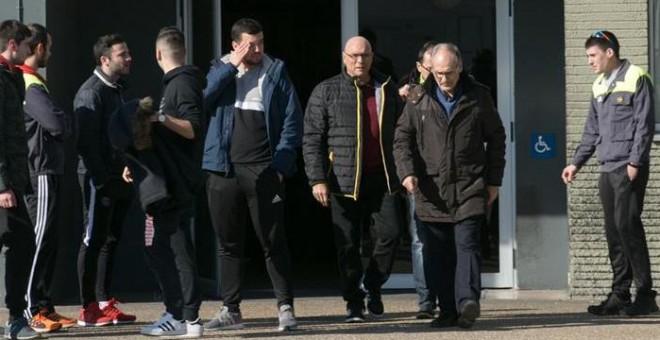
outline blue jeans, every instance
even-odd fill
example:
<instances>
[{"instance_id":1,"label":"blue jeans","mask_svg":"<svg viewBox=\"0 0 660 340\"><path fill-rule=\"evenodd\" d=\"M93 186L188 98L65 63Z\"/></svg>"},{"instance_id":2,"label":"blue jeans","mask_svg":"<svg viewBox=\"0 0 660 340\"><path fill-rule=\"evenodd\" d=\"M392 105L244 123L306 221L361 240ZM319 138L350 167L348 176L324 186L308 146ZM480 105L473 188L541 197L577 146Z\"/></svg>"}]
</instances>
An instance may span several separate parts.
<instances>
[{"instance_id":1,"label":"blue jeans","mask_svg":"<svg viewBox=\"0 0 660 340\"><path fill-rule=\"evenodd\" d=\"M436 306L436 296L432 294L427 287L424 272L424 265L422 249L423 249L423 244L420 240L418 232L417 223L415 216L415 206L414 195L408 195L409 217L409 230L411 238L411 251L412 269L416 292L418 296L418 304L420 310L434 310Z\"/></svg>"}]
</instances>

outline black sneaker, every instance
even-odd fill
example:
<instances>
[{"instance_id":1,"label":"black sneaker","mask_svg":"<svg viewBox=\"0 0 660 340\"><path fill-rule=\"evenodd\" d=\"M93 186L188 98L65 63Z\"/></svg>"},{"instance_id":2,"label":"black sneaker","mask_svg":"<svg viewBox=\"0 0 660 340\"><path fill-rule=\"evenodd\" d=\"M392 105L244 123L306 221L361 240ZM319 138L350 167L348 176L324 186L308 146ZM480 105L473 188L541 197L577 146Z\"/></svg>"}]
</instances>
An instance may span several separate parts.
<instances>
[{"instance_id":1,"label":"black sneaker","mask_svg":"<svg viewBox=\"0 0 660 340\"><path fill-rule=\"evenodd\" d=\"M350 323L361 323L365 321L364 314L364 305L361 303L348 303L347 306L347 315L345 321L345 322Z\"/></svg>"},{"instance_id":2,"label":"black sneaker","mask_svg":"<svg viewBox=\"0 0 660 340\"><path fill-rule=\"evenodd\" d=\"M377 318L381 318L384 313L384 306L382 300L381 295L379 291L369 291L367 294L367 309L370 316Z\"/></svg>"},{"instance_id":3,"label":"black sneaker","mask_svg":"<svg viewBox=\"0 0 660 340\"><path fill-rule=\"evenodd\" d=\"M457 315L455 314L447 314L440 312L437 318L436 318L430 323L430 327L435 328L444 328L453 327L458 325L457 319Z\"/></svg>"},{"instance_id":4,"label":"black sneaker","mask_svg":"<svg viewBox=\"0 0 660 340\"><path fill-rule=\"evenodd\" d=\"M590 305L587 310L590 314L599 316L614 315L619 315L621 311L630 306L631 302L629 294L623 297L619 294L614 293L608 294L607 298L598 305Z\"/></svg>"},{"instance_id":5,"label":"black sneaker","mask_svg":"<svg viewBox=\"0 0 660 340\"><path fill-rule=\"evenodd\" d=\"M656 291L653 290L648 293L640 294L637 295L634 302L629 306L624 309L624 313L629 316L634 316L647 315L658 311L659 309L655 299L657 294Z\"/></svg>"},{"instance_id":6,"label":"black sneaker","mask_svg":"<svg viewBox=\"0 0 660 340\"><path fill-rule=\"evenodd\" d=\"M470 300L466 300L462 305L460 309L460 313L457 322L459 327L464 328L471 328L480 314L480 308L477 302Z\"/></svg>"}]
</instances>

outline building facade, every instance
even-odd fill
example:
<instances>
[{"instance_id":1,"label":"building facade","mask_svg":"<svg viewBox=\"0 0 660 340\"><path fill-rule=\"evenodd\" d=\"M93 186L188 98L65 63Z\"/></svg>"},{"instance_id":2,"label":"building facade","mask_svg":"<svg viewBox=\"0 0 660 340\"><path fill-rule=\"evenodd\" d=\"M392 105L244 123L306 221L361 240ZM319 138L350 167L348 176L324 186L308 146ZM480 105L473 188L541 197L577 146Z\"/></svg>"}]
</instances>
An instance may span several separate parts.
<instances>
[{"instance_id":1,"label":"building facade","mask_svg":"<svg viewBox=\"0 0 660 340\"><path fill-rule=\"evenodd\" d=\"M593 162L583 169L578 180L567 188L559 177L579 140L586 115L593 75L587 63L582 44L594 29L609 29L619 36L622 56L645 68L660 66L659 35L652 36L654 22L660 21L656 0L524 0L412 0L407 2L368 0L193 0L161 0L97 2L82 0L0 0L0 20L13 18L45 24L53 34L53 56L46 72L52 92L64 108L70 111L76 90L94 68L91 47L98 36L115 31L125 36L134 59L129 82L134 96L159 96L161 74L154 59L154 39L161 26L176 25L183 29L188 39L190 61L206 72L213 56L229 51L229 28L236 19L247 16L257 18L264 26L266 51L284 60L304 105L315 84L341 71L341 47L346 38L367 30L377 36L376 52L391 61L393 74L401 78L412 69L418 47L427 40L455 42L463 52L465 70L475 71L485 60L490 73L482 81L491 87L507 132L507 167L499 201L482 233L484 252L484 287L567 290L572 298L591 298L608 292L611 277L597 192L597 168ZM329 216L313 199L301 170L287 182L286 224L298 288L334 288L338 285ZM75 259L82 232L80 201L76 189L75 145L71 141L63 220L66 231L62 233L55 292L62 301L75 300ZM157 287L143 260L140 213L136 205L121 241L115 291L142 297L156 294ZM207 294L217 296L217 253L215 237L209 226L204 196L200 195L195 228L198 263ZM656 208L660 198L660 170L653 165L644 216L655 278L660 274L660 210ZM403 239L389 288L413 288L408 237ZM254 247L248 246L246 285L251 288L267 288L268 284L258 247L253 236ZM652 149L653 164L660 156L656 144Z\"/></svg>"}]
</instances>

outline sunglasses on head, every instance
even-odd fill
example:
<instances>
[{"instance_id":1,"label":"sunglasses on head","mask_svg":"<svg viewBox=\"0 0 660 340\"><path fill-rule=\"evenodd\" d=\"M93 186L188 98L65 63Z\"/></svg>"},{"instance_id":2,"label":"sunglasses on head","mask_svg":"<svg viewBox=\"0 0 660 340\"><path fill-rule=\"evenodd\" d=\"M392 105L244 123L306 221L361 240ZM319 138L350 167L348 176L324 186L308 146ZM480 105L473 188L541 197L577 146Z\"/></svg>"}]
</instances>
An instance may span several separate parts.
<instances>
[{"instance_id":1,"label":"sunglasses on head","mask_svg":"<svg viewBox=\"0 0 660 340\"><path fill-rule=\"evenodd\" d=\"M604 40L607 41L610 46L615 49L616 48L618 44L614 39L615 38L610 36L611 33L601 30L596 30L598 31L594 31L591 35L591 37Z\"/></svg>"}]
</instances>

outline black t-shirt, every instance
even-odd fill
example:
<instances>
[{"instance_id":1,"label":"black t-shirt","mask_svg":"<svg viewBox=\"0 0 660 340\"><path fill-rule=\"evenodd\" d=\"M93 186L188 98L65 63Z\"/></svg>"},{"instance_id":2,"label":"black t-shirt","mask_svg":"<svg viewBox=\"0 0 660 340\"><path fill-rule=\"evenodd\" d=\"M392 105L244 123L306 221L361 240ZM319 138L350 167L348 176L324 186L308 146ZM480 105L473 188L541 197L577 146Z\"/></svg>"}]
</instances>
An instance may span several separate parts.
<instances>
[{"instance_id":1,"label":"black t-shirt","mask_svg":"<svg viewBox=\"0 0 660 340\"><path fill-rule=\"evenodd\" d=\"M272 158L271 155L266 125L265 112L261 111L247 109L235 108L234 121L234 127L231 141L230 158L233 164L258 164L270 162Z\"/></svg>"},{"instance_id":2,"label":"black t-shirt","mask_svg":"<svg viewBox=\"0 0 660 340\"><path fill-rule=\"evenodd\" d=\"M234 123L230 147L230 159L233 164L261 164L270 162L272 158L268 136L266 120L265 107L262 94L262 83L265 76L265 70L262 64L245 72L240 72L237 77L236 84L236 97L234 117Z\"/></svg>"}]
</instances>

